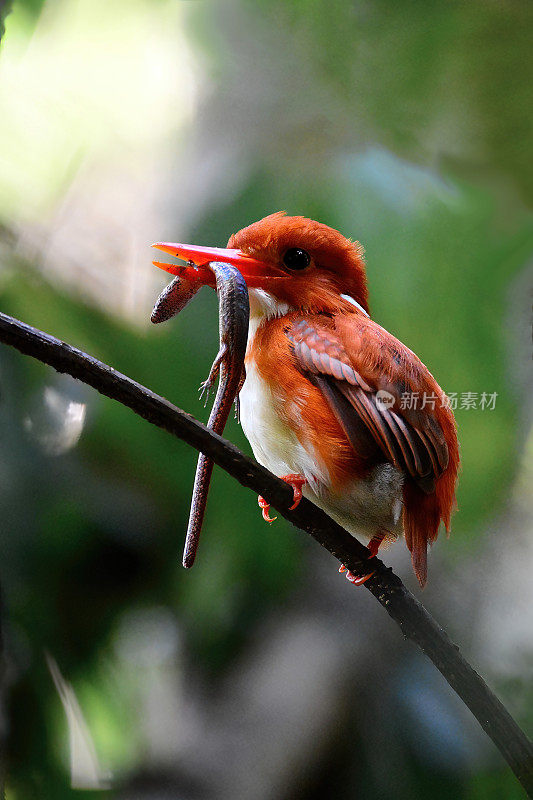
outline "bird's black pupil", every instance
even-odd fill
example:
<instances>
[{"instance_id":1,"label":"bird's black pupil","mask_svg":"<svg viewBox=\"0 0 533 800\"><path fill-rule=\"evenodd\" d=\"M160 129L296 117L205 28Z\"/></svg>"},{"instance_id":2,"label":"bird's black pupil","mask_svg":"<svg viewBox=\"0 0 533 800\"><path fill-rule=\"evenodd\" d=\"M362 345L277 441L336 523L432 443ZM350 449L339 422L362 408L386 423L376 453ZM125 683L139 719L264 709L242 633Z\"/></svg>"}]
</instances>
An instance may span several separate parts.
<instances>
[{"instance_id":1,"label":"bird's black pupil","mask_svg":"<svg viewBox=\"0 0 533 800\"><path fill-rule=\"evenodd\" d=\"M283 260L286 267L293 270L302 270L309 266L311 258L308 252L300 248L290 248L285 253Z\"/></svg>"}]
</instances>

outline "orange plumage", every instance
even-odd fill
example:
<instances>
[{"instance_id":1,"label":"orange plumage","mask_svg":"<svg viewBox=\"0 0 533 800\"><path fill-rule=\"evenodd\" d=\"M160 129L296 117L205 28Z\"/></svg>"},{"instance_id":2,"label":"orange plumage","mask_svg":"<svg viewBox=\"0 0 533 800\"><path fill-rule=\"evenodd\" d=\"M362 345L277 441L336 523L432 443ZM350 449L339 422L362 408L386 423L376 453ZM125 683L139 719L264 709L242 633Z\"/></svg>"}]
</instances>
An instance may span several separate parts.
<instances>
[{"instance_id":1,"label":"orange plumage","mask_svg":"<svg viewBox=\"0 0 533 800\"><path fill-rule=\"evenodd\" d=\"M423 586L427 577L427 545L436 539L441 520L448 530L454 505L459 456L454 416L439 385L415 354L369 317L363 248L324 224L278 212L247 227L230 237L227 252L247 280L250 298L250 329L246 359L246 379L240 395L242 424L257 459L281 477L292 472L306 479L305 494L353 533L377 547L393 542L403 531L417 577ZM410 396L427 400L413 408L401 401ZM197 264L207 263L209 250L204 247L196 260ZM194 248L175 244L176 253L187 252L189 259Z\"/></svg>"}]
</instances>

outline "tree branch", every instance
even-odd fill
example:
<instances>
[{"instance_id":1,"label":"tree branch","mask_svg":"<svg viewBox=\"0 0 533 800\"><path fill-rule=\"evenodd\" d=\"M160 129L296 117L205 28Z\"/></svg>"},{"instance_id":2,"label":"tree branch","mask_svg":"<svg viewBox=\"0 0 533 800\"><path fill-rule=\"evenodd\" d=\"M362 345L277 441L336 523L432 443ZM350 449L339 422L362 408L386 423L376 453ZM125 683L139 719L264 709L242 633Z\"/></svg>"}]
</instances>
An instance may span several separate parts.
<instances>
[{"instance_id":1,"label":"tree branch","mask_svg":"<svg viewBox=\"0 0 533 800\"><path fill-rule=\"evenodd\" d=\"M266 498L287 520L310 535L356 575L370 571L367 561L368 550L345 530L304 497L294 512L288 510L293 501L292 488L241 452L233 445L163 398L80 350L0 312L0 341L88 384L101 393L125 405L154 425L166 430L207 455L243 485ZM430 659L470 710L504 757L529 796L533 796L533 746L525 734L483 680L464 658L445 632L391 570L375 557L370 564L375 573L364 585L399 625L404 636L415 642Z\"/></svg>"}]
</instances>

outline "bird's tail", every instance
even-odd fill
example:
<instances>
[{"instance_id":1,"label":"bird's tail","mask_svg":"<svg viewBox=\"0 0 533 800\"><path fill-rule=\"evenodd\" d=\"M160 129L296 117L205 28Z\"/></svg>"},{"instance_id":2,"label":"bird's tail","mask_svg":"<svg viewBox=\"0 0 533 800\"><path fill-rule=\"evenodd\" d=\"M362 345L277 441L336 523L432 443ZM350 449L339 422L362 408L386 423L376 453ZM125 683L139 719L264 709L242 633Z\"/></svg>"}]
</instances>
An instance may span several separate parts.
<instances>
[{"instance_id":1,"label":"bird's tail","mask_svg":"<svg viewBox=\"0 0 533 800\"><path fill-rule=\"evenodd\" d=\"M404 504L403 509L403 523L406 543L411 553L413 568L422 588L426 585L427 577L427 545L432 543L436 540L441 519L444 523L447 531L449 531L451 513L455 505L455 496L454 492L455 476L445 473L436 482L435 491L427 494L414 483L408 480L404 482L403 493Z\"/></svg>"}]
</instances>

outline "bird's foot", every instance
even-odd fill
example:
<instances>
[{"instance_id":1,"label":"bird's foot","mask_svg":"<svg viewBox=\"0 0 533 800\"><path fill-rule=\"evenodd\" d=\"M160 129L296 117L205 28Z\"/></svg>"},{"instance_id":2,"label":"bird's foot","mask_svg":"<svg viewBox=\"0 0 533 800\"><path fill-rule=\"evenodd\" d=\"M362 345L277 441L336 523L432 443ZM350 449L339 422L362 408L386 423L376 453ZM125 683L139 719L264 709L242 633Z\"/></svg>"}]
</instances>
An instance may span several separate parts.
<instances>
[{"instance_id":1,"label":"bird's foot","mask_svg":"<svg viewBox=\"0 0 533 800\"><path fill-rule=\"evenodd\" d=\"M386 531L380 531L375 534L369 542L367 547L370 552L370 558L377 556L379 548L381 545L387 533Z\"/></svg>"},{"instance_id":2,"label":"bird's foot","mask_svg":"<svg viewBox=\"0 0 533 800\"><path fill-rule=\"evenodd\" d=\"M262 511L262 515L264 520L270 523L274 522L278 517L270 517L269 514L270 507L270 503L263 498L262 496L258 496L258 504Z\"/></svg>"},{"instance_id":3,"label":"bird's foot","mask_svg":"<svg viewBox=\"0 0 533 800\"><path fill-rule=\"evenodd\" d=\"M280 478L293 487L293 503L288 510L294 510L299 504L302 498L302 488L307 482L306 478L299 474L288 474ZM258 504L262 511L263 519L268 522L273 522L277 517L272 518L269 516L270 504L263 497L259 496L258 499Z\"/></svg>"},{"instance_id":4,"label":"bird's foot","mask_svg":"<svg viewBox=\"0 0 533 800\"><path fill-rule=\"evenodd\" d=\"M359 586L365 583L368 579L374 575L375 571L374 571L363 576L356 576L343 565L339 566L339 573L346 572L346 579L354 585Z\"/></svg>"},{"instance_id":5,"label":"bird's foot","mask_svg":"<svg viewBox=\"0 0 533 800\"><path fill-rule=\"evenodd\" d=\"M339 566L339 573L346 572L346 579L358 587L363 584L371 577L375 574L375 570L363 576L356 576L343 565ZM379 548L383 541L386 535L385 531L380 531L372 537L367 546L370 553L369 558L373 558L377 555Z\"/></svg>"}]
</instances>

